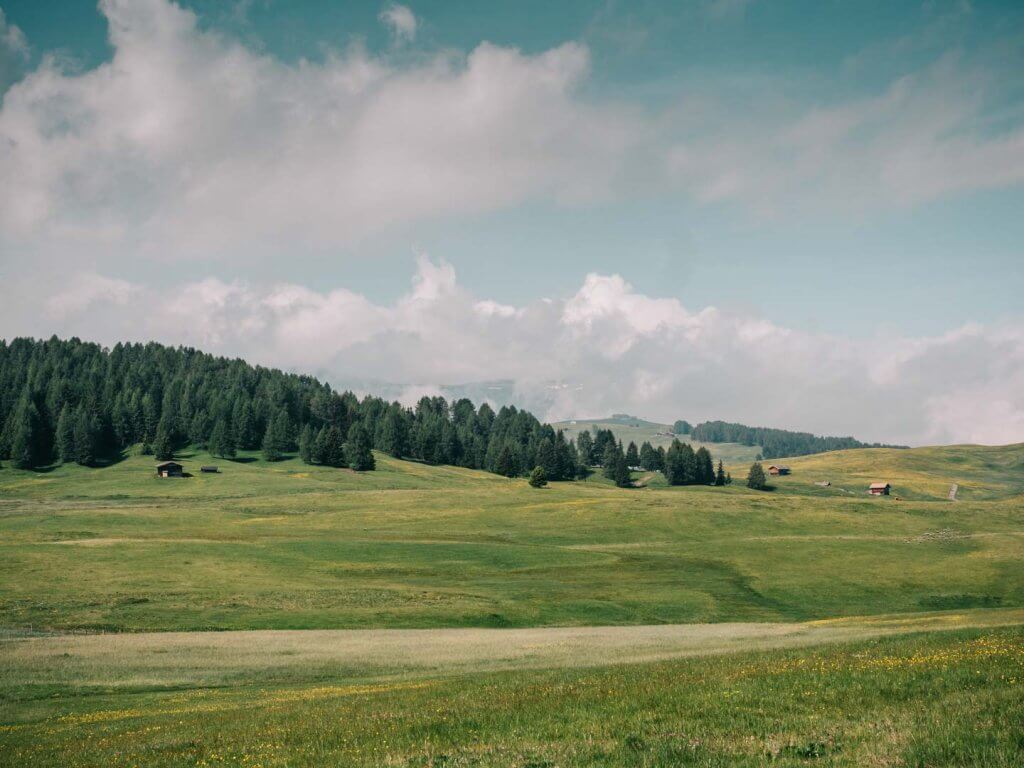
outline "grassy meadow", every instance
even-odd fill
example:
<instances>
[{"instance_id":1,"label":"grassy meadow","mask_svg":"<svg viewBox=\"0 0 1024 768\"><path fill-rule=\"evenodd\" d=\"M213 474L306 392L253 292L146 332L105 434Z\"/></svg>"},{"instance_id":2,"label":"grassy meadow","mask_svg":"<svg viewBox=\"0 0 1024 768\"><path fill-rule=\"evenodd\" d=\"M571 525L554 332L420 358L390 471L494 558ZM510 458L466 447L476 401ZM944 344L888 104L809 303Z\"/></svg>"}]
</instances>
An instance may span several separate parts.
<instances>
[{"instance_id":1,"label":"grassy meadow","mask_svg":"<svg viewBox=\"0 0 1024 768\"><path fill-rule=\"evenodd\" d=\"M366 474L248 456L225 462L198 452L181 454L190 479L158 479L150 457L133 455L105 468L57 467L39 473L0 468L0 766L389 765L411 766L744 765L1020 765L1024 756L1020 727L1024 706L1024 446L841 452L786 461L794 471L761 494L741 486L742 464L732 465L735 484L727 488L666 487L654 477L637 489L617 489L601 477L539 489L483 472L397 461L378 454L378 471ZM870 498L863 491L874 478L893 483L894 497ZM220 475L198 474L207 462L221 465ZM954 481L962 488L956 503L944 497Z\"/></svg>"}]
</instances>

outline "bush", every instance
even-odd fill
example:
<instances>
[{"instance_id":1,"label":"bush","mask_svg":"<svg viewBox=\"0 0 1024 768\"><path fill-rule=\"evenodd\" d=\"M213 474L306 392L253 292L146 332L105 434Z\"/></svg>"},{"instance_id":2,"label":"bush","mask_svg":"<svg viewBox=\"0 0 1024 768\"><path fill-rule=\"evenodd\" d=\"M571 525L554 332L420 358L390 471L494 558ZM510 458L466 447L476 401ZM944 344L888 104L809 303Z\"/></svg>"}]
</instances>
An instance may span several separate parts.
<instances>
[{"instance_id":1,"label":"bush","mask_svg":"<svg viewBox=\"0 0 1024 768\"><path fill-rule=\"evenodd\" d=\"M543 468L537 465L531 472L529 478L529 485L535 488L541 488L547 485L547 479L546 474Z\"/></svg>"}]
</instances>

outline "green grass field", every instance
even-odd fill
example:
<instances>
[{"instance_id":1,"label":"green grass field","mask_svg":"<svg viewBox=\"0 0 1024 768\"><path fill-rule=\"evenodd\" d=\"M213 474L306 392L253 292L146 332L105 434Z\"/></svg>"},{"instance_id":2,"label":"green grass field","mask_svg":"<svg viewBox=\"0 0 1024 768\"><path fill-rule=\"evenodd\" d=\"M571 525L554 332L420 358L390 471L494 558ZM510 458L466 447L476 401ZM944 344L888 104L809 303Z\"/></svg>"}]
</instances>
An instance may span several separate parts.
<instances>
[{"instance_id":1,"label":"green grass field","mask_svg":"<svg viewBox=\"0 0 1024 768\"><path fill-rule=\"evenodd\" d=\"M772 493L751 492L738 480L728 488L669 488L655 478L641 489L616 489L601 477L539 489L487 473L378 458L379 471L367 474L245 457L232 463L184 453L191 479L156 479L152 457L131 456L107 468L58 467L41 473L0 468L0 765L404 765L1020 765L1024 756L1019 724L1024 713L1024 446L844 452L794 459ZM868 498L866 481L891 481L894 497ZM221 475L198 475L204 463L219 463ZM960 484L959 502L944 499L953 482Z\"/></svg>"}]
</instances>

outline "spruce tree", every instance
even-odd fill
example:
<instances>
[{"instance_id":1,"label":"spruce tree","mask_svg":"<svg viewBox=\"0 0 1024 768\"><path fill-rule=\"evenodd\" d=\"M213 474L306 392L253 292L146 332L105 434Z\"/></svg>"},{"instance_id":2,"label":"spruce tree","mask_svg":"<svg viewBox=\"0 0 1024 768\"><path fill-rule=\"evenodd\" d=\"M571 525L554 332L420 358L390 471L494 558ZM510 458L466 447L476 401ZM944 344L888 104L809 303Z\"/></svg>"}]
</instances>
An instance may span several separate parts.
<instances>
[{"instance_id":1,"label":"spruce tree","mask_svg":"<svg viewBox=\"0 0 1024 768\"><path fill-rule=\"evenodd\" d=\"M628 466L635 467L640 465L639 453L635 442L631 441L629 444L625 454L625 458Z\"/></svg>"},{"instance_id":2,"label":"spruce tree","mask_svg":"<svg viewBox=\"0 0 1024 768\"><path fill-rule=\"evenodd\" d=\"M614 461L614 466L612 478L617 486L621 488L632 487L632 478L628 463L624 454L618 453Z\"/></svg>"},{"instance_id":3,"label":"spruce tree","mask_svg":"<svg viewBox=\"0 0 1024 768\"><path fill-rule=\"evenodd\" d=\"M210 437L208 450L211 455L224 458L231 458L236 455L236 451L234 443L234 438L224 419L219 419L216 423Z\"/></svg>"},{"instance_id":4,"label":"spruce tree","mask_svg":"<svg viewBox=\"0 0 1024 768\"><path fill-rule=\"evenodd\" d=\"M39 428L39 421L38 412L34 404L27 397L22 400L14 414L14 427L11 439L10 456L13 466L20 469L30 469L36 467L41 460L38 449L39 439L37 432Z\"/></svg>"},{"instance_id":5,"label":"spruce tree","mask_svg":"<svg viewBox=\"0 0 1024 768\"><path fill-rule=\"evenodd\" d=\"M580 462L588 466L594 463L593 451L594 445L593 439L589 430L584 430L578 435L576 440L578 456Z\"/></svg>"},{"instance_id":6,"label":"spruce tree","mask_svg":"<svg viewBox=\"0 0 1024 768\"><path fill-rule=\"evenodd\" d=\"M326 459L328 449L327 442L327 434L328 430L327 426L322 426L313 441L311 455L312 463L319 464L326 464Z\"/></svg>"},{"instance_id":7,"label":"spruce tree","mask_svg":"<svg viewBox=\"0 0 1024 768\"><path fill-rule=\"evenodd\" d=\"M75 461L75 446L74 437L75 423L74 414L70 405L65 403L60 412L55 435L57 456L62 463L71 463Z\"/></svg>"},{"instance_id":8,"label":"spruce tree","mask_svg":"<svg viewBox=\"0 0 1024 768\"><path fill-rule=\"evenodd\" d=\"M531 472L529 478L529 486L536 488L541 488L547 485L547 477L543 467L537 465Z\"/></svg>"},{"instance_id":9,"label":"spruce tree","mask_svg":"<svg viewBox=\"0 0 1024 768\"><path fill-rule=\"evenodd\" d=\"M276 422L272 420L268 422L264 435L261 447L261 452L262 456L265 461L274 462L281 460L282 456L280 446L281 441L276 428Z\"/></svg>"},{"instance_id":10,"label":"spruce tree","mask_svg":"<svg viewBox=\"0 0 1024 768\"><path fill-rule=\"evenodd\" d=\"M331 425L325 430L322 451L322 463L328 466L336 467L340 468L346 466L346 461L344 440L338 427Z\"/></svg>"},{"instance_id":11,"label":"spruce tree","mask_svg":"<svg viewBox=\"0 0 1024 768\"><path fill-rule=\"evenodd\" d=\"M155 435L152 446L155 457L158 461L164 461L173 459L174 453L174 440L166 419L161 418L156 429Z\"/></svg>"},{"instance_id":12,"label":"spruce tree","mask_svg":"<svg viewBox=\"0 0 1024 768\"><path fill-rule=\"evenodd\" d=\"M83 466L92 466L95 462L97 450L97 431L95 419L84 407L80 405L76 415L74 431L75 462Z\"/></svg>"},{"instance_id":13,"label":"spruce tree","mask_svg":"<svg viewBox=\"0 0 1024 768\"><path fill-rule=\"evenodd\" d=\"M509 477L514 477L517 473L517 469L515 460L510 447L507 443L502 445L497 455L494 469L495 473Z\"/></svg>"},{"instance_id":14,"label":"spruce tree","mask_svg":"<svg viewBox=\"0 0 1024 768\"><path fill-rule=\"evenodd\" d=\"M381 449L395 458L404 458L408 452L408 445L407 426L403 417L403 412L397 404L392 404L385 415L381 430Z\"/></svg>"},{"instance_id":15,"label":"spruce tree","mask_svg":"<svg viewBox=\"0 0 1024 768\"><path fill-rule=\"evenodd\" d=\"M358 471L369 471L375 469L375 460L371 450L371 441L368 433L361 423L354 423L349 431L345 450L348 466L352 469Z\"/></svg>"},{"instance_id":16,"label":"spruce tree","mask_svg":"<svg viewBox=\"0 0 1024 768\"><path fill-rule=\"evenodd\" d=\"M765 490L767 487L766 477L762 466L760 462L754 462L749 471L747 481L747 487L756 490Z\"/></svg>"},{"instance_id":17,"label":"spruce tree","mask_svg":"<svg viewBox=\"0 0 1024 768\"><path fill-rule=\"evenodd\" d=\"M313 464L313 452L315 439L311 425L307 423L303 428L299 436L298 447L300 459L307 464Z\"/></svg>"},{"instance_id":18,"label":"spruce tree","mask_svg":"<svg viewBox=\"0 0 1024 768\"><path fill-rule=\"evenodd\" d=\"M709 485L715 482L715 474L713 461L710 453L707 448L702 446L697 450L695 455L696 465L696 483Z\"/></svg>"},{"instance_id":19,"label":"spruce tree","mask_svg":"<svg viewBox=\"0 0 1024 768\"><path fill-rule=\"evenodd\" d=\"M718 463L717 469L715 477L715 486L724 486L726 483L726 475L724 469L722 460L720 459Z\"/></svg>"}]
</instances>

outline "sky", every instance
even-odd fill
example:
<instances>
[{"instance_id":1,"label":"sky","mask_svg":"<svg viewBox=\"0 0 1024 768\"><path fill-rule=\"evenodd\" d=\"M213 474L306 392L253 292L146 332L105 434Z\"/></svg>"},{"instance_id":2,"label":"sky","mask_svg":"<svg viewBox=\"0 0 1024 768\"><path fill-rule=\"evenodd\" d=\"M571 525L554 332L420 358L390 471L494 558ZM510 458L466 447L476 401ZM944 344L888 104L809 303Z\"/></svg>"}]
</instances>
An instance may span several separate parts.
<instances>
[{"instance_id":1,"label":"sky","mask_svg":"<svg viewBox=\"0 0 1024 768\"><path fill-rule=\"evenodd\" d=\"M664 421L722 419L908 444L1024 442L1024 6L1018 2L694 0L690 2L334 2L327 0L0 0L0 338L58 334L109 343L125 340L186 344L409 400L445 387L503 381L515 400L551 420L628 413Z\"/></svg>"}]
</instances>

